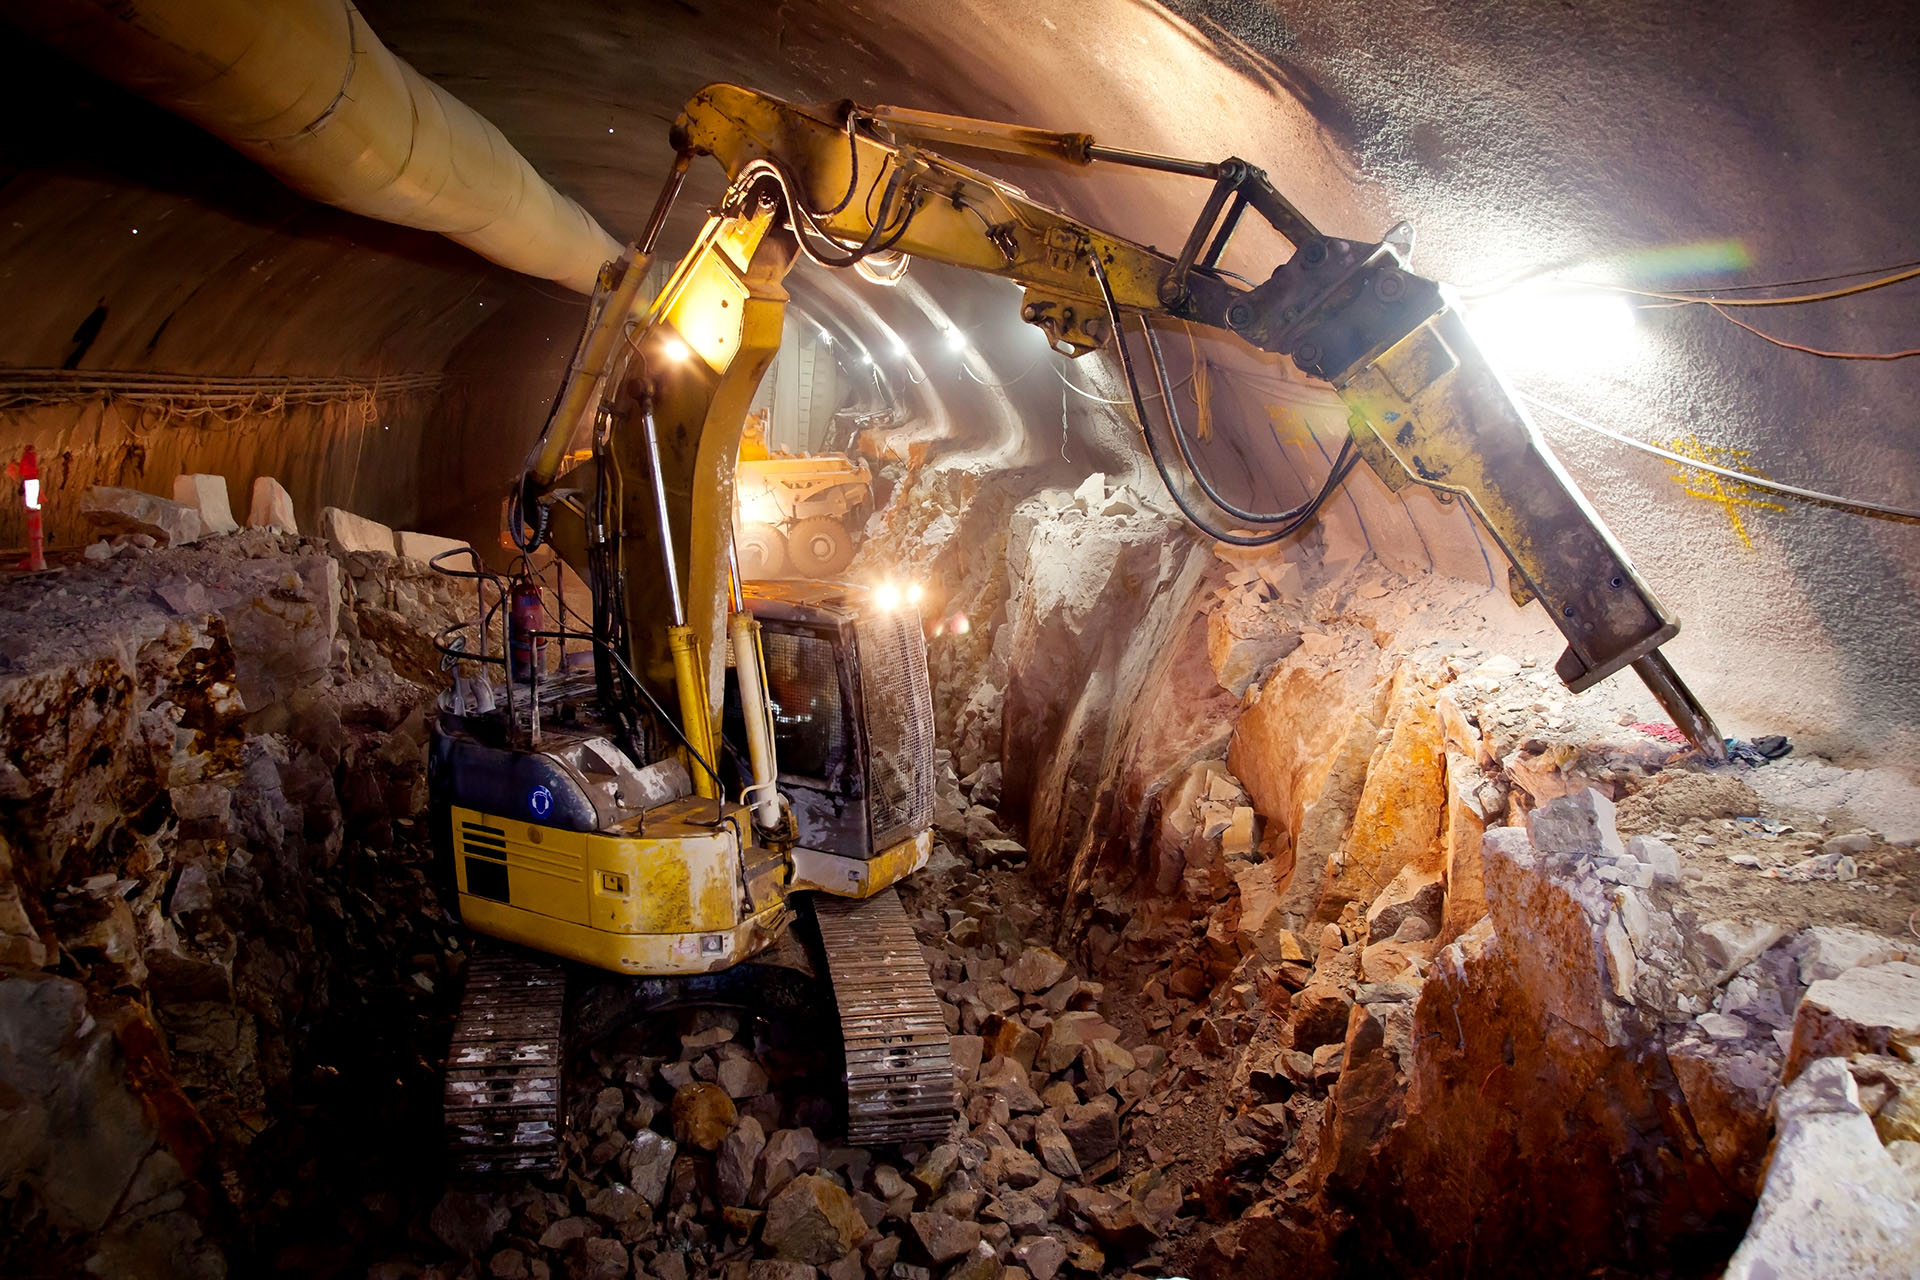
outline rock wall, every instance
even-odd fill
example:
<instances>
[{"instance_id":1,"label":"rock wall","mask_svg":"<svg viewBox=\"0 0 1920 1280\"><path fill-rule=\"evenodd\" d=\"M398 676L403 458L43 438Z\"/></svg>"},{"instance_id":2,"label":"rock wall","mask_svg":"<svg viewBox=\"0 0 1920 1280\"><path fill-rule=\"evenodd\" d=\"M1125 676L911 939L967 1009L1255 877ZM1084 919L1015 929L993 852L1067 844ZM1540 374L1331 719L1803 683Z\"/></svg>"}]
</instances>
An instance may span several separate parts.
<instances>
[{"instance_id":1,"label":"rock wall","mask_svg":"<svg viewBox=\"0 0 1920 1280\"><path fill-rule=\"evenodd\" d=\"M337 553L324 543L254 530L177 549L144 552L138 544L8 587L0 667L0 951L0 1196L14 1229L0 1245L0 1263L128 1275L224 1275L228 1246L246 1247L275 1189L243 1176L260 1136L280 1122L311 1032L325 1018L344 933L365 911L420 909L425 877L398 862L377 873L378 852L410 841L425 800L425 716L440 674L421 658L424 635L461 613L447 580L397 556ZM348 902L344 881L365 879L382 904Z\"/></svg>"},{"instance_id":2,"label":"rock wall","mask_svg":"<svg viewBox=\"0 0 1920 1280\"><path fill-rule=\"evenodd\" d=\"M941 789L942 835L983 870L1021 859L1057 904L1056 935L1114 995L1096 1008L1168 1049L1126 1126L1126 1146L1187 1186L1200 1223L1187 1243L1161 1245L1166 1267L1215 1275L1528 1275L1594 1268L1708 1275L1726 1263L1763 1191L1776 1091L1794 1075L1792 1037L1810 1038L1803 1056L1889 1052L1890 1033L1822 1032L1808 981L1825 966L1888 963L1919 894L1899 788L1834 769L1835 786L1799 787L1814 761L1702 771L1660 727L1644 692L1620 681L1574 699L1552 677L1553 635L1484 589L1298 546L1264 556L1191 544L1171 521L1142 529L1150 510L1102 516L1106 488L1025 498L1007 521L1005 584L976 585L991 642L941 682L955 750ZM1870 1064L1861 1113L1905 1115L1886 1067ZM963 985L954 996L965 1032L996 1015ZM1871 874L1839 863L1856 844L1870 850Z\"/></svg>"}]
</instances>

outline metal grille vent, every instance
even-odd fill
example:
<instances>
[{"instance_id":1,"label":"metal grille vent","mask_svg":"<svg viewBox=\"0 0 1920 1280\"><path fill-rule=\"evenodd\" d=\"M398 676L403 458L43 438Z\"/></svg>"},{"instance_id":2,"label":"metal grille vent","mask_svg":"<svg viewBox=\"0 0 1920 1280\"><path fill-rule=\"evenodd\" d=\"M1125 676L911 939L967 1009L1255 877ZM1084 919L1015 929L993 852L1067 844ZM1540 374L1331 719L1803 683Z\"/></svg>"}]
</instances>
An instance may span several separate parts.
<instances>
[{"instance_id":1,"label":"metal grille vent","mask_svg":"<svg viewBox=\"0 0 1920 1280\"><path fill-rule=\"evenodd\" d=\"M930 685L920 620L916 610L906 609L864 618L858 624L861 678L869 753L869 800L874 849L878 850L911 836L930 824L932 818L934 732Z\"/></svg>"}]
</instances>

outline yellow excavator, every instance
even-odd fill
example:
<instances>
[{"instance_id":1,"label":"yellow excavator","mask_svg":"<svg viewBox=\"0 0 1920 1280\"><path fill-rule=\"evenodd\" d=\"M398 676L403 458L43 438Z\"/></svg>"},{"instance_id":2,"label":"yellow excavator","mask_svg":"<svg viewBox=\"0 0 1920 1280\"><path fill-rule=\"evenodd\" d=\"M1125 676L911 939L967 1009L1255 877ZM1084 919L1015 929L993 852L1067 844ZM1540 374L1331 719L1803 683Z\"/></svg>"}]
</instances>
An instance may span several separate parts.
<instances>
[{"instance_id":1,"label":"yellow excavator","mask_svg":"<svg viewBox=\"0 0 1920 1280\"><path fill-rule=\"evenodd\" d=\"M852 1142L938 1136L951 1122L954 1094L945 1023L893 887L927 860L933 750L924 652L917 619L827 585L746 591L732 546L735 470L750 399L777 350L788 298L782 282L798 257L887 279L917 256L1008 278L1025 287L1021 316L1069 356L1114 346L1150 453L1174 501L1208 535L1236 545L1271 544L1296 532L1361 460L1393 488L1421 484L1465 503L1508 556L1515 596L1540 600L1568 641L1557 672L1576 692L1630 665L1707 757L1724 754L1712 722L1658 651L1678 630L1545 446L1441 286L1408 270L1412 233L1402 224L1375 242L1322 234L1247 161L1199 162L1105 146L1088 137L887 107L803 107L721 83L691 98L671 130L676 162L640 239L604 271L586 328L515 496L510 524L526 553L547 544L592 586L586 627L544 624L525 581L500 579L505 705L461 702L441 715L433 752L434 823L452 861L461 913L472 931L518 946L476 952L449 1063L446 1114L457 1162L466 1170L549 1167L560 1155L560 1078L569 1036L600 1034L633 1010L715 994L729 978L790 963L825 973L842 1021ZM1292 510L1254 511L1233 504L1198 466L1149 318L1214 326L1331 383L1351 408L1350 435L1317 497ZM1211 184L1186 243L1172 256L1084 224L942 154L951 148L1167 171ZM717 160L730 180L725 194L657 297L638 296L662 227L696 158ZM1292 246L1265 281L1249 283L1219 265L1249 209ZM589 644L594 670L545 674L537 643L556 636ZM1157 392L1166 421L1150 424L1145 401Z\"/></svg>"}]
</instances>

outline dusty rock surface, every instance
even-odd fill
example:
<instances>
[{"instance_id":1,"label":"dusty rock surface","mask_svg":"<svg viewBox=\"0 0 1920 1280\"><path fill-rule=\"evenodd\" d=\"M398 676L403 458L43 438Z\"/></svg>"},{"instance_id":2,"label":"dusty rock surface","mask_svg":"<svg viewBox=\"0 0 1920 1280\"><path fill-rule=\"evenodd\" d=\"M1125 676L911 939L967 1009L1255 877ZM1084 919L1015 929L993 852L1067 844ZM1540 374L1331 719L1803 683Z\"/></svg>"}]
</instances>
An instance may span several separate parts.
<instances>
[{"instance_id":1,"label":"dusty rock surface","mask_svg":"<svg viewBox=\"0 0 1920 1280\"><path fill-rule=\"evenodd\" d=\"M469 606L413 560L257 529L156 552L130 534L54 577L11 584L0 602L0 684L10 707L0 758L0 1074L10 1123L0 1143L1 1262L11 1273L772 1280L1052 1280L1056 1277L1632 1274L1794 1274L1816 1201L1856 1185L1895 1197L1920 1142L1915 859L1890 785L1812 772L1783 788L1752 762L1709 771L1663 736L1630 689L1571 699L1485 596L1353 559L1227 554L1189 541L1147 500L1102 481L1016 500L954 473L915 482L950 505L914 515L920 567L946 581L932 617L940 725L934 862L903 891L947 1017L963 1110L945 1141L862 1151L841 1145L834 1049L814 1020L695 1009L644 1020L581 1052L573 1065L566 1167L557 1178L450 1187L438 1160L438 1070L467 945L439 890L422 826L424 710L445 682L429 637ZM1907 1219L1863 1202L1856 1258L1896 1256Z\"/></svg>"}]
</instances>

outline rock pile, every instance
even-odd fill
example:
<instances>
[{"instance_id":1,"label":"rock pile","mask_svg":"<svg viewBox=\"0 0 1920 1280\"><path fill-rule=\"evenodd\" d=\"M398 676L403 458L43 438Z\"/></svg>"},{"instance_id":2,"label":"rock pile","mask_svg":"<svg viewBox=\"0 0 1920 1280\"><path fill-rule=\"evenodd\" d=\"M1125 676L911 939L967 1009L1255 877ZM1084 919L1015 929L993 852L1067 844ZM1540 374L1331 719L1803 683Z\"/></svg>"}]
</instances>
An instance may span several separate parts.
<instances>
[{"instance_id":1,"label":"rock pile","mask_svg":"<svg viewBox=\"0 0 1920 1280\"><path fill-rule=\"evenodd\" d=\"M13 1138L0 1147L0 1178L16 1224L0 1257L61 1258L101 1274L217 1274L224 1248L246 1250L251 1227L273 1216L274 1185L241 1173L260 1158L319 1047L309 1037L351 1007L426 1002L457 965L453 934L427 880L424 832L426 720L439 675L414 659L424 635L459 616L447 587L395 556L359 560L268 530L248 530L159 551L130 538L110 558L12 584L0 605L0 696L8 708L0 744L0 1018L10 1032L0 1071Z\"/></svg>"}]
</instances>

